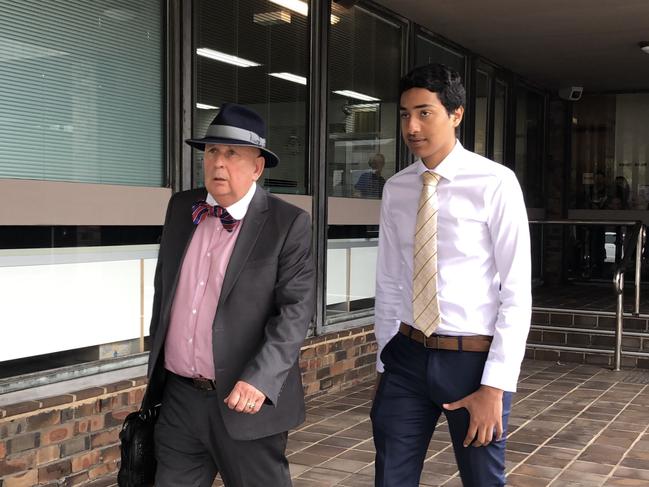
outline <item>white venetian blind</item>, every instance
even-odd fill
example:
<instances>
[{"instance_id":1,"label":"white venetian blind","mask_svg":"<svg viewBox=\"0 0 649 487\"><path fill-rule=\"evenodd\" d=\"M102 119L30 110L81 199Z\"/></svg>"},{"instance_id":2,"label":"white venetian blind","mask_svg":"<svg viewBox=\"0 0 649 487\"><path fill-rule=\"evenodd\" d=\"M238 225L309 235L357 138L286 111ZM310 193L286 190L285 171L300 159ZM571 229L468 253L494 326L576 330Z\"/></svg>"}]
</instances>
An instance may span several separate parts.
<instances>
[{"instance_id":1,"label":"white venetian blind","mask_svg":"<svg viewBox=\"0 0 649 487\"><path fill-rule=\"evenodd\" d=\"M163 74L163 0L0 0L0 178L10 178L71 181L144 186L163 186Z\"/></svg>"}]
</instances>

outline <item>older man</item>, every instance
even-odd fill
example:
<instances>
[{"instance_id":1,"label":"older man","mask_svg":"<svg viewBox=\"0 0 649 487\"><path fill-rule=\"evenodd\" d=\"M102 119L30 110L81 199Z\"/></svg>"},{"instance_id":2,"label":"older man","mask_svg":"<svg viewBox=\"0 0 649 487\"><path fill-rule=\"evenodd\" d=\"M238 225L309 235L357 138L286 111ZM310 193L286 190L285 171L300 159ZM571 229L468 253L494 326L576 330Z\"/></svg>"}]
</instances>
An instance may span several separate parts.
<instances>
[{"instance_id":1,"label":"older man","mask_svg":"<svg viewBox=\"0 0 649 487\"><path fill-rule=\"evenodd\" d=\"M150 395L163 401L155 431L157 463L156 486L210 486L219 471L226 486L291 486L285 451L288 430L304 421L303 392L297 358L313 313L314 285L309 214L267 193L256 184L265 167L275 167L279 158L265 147L265 124L257 113L241 105L224 104L203 138L186 141L204 152L205 188L175 193L168 206L156 271L149 368Z\"/></svg>"}]
</instances>

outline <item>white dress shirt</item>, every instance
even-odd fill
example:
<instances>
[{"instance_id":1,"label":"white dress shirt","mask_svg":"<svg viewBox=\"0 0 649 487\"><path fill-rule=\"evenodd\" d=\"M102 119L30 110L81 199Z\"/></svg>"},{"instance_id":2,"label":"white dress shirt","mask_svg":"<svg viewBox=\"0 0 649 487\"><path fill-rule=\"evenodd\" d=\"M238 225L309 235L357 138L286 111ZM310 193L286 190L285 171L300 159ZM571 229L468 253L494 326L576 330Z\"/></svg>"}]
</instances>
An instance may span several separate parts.
<instances>
[{"instance_id":1,"label":"white dress shirt","mask_svg":"<svg viewBox=\"0 0 649 487\"><path fill-rule=\"evenodd\" d=\"M230 206L225 208L232 217L237 220L242 220L245 216L256 191L257 187L256 182L253 181L252 185L244 196L239 200ZM212 206L219 204L213 196L208 192L206 199L207 203Z\"/></svg>"},{"instance_id":2,"label":"white dress shirt","mask_svg":"<svg viewBox=\"0 0 649 487\"><path fill-rule=\"evenodd\" d=\"M508 168L464 149L458 141L452 151L432 172L439 174L441 179L437 187L439 205L438 218L438 269L437 284L441 321L436 333L442 335L491 335L493 339L480 383L508 391L515 391L531 319L531 266L529 230L526 209L521 189L515 174ZM413 325L412 293L414 236L418 203L423 183L420 175L428 169L420 159L389 179L384 188L381 208L375 307L375 334L378 345L377 370L383 373L383 365L379 357L381 350L396 333L400 321Z\"/></svg>"}]
</instances>

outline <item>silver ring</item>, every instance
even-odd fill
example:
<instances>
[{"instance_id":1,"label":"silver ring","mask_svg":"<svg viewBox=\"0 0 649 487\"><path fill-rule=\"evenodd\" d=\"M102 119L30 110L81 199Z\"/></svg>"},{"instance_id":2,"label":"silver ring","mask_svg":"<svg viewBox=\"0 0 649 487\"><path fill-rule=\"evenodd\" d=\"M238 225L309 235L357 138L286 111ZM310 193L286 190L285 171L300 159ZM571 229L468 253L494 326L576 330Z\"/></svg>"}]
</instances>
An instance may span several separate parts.
<instances>
[{"instance_id":1,"label":"silver ring","mask_svg":"<svg viewBox=\"0 0 649 487\"><path fill-rule=\"evenodd\" d=\"M247 402L247 407L250 409L254 409L255 405L255 403L253 402L249 402L248 404Z\"/></svg>"}]
</instances>

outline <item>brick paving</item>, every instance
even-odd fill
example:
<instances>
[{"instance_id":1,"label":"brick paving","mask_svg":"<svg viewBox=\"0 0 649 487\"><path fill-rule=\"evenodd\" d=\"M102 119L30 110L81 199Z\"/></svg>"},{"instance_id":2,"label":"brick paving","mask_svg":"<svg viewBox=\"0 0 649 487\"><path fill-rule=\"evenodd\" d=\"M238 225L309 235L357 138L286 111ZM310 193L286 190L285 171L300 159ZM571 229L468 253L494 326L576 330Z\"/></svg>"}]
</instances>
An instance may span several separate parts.
<instances>
[{"instance_id":1,"label":"brick paving","mask_svg":"<svg viewBox=\"0 0 649 487\"><path fill-rule=\"evenodd\" d=\"M631 369L615 372L598 366L525 360L510 420L506 462L509 487L546 487L649 486L649 370ZM366 382L348 390L324 395L307 401L307 421L299 429L290 432L288 451L294 487L364 487L373 485L374 453L369 415L373 382ZM446 423L440 422L428 450L420 485L457 487L462 485L456 469ZM103 479L102 486L115 485L109 479ZM217 478L214 487L224 485Z\"/></svg>"},{"instance_id":2,"label":"brick paving","mask_svg":"<svg viewBox=\"0 0 649 487\"><path fill-rule=\"evenodd\" d=\"M570 486L649 486L649 371L636 369L616 373L596 366L536 361L525 361L509 424L507 458L508 485L513 487ZM364 487L373 485L374 452L369 415L373 383L369 382L342 392L328 394L307 402L307 422L289 435L288 451L294 487L320 487L331 486ZM461 486L446 425L443 421L438 427L429 448L421 479L421 486Z\"/></svg>"}]
</instances>

